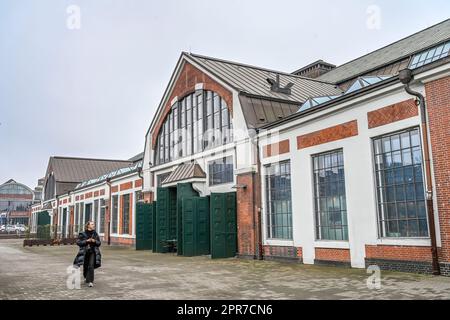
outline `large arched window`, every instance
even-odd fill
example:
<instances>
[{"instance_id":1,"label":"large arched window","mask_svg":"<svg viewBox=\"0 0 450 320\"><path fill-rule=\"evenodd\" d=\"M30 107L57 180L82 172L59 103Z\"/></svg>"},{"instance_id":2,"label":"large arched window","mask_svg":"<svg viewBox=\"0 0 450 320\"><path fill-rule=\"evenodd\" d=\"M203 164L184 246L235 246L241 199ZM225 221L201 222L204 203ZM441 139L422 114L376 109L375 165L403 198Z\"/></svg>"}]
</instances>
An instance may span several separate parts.
<instances>
[{"instance_id":1,"label":"large arched window","mask_svg":"<svg viewBox=\"0 0 450 320\"><path fill-rule=\"evenodd\" d=\"M200 152L210 148L226 144L232 141L232 122L226 102L216 93L211 91L197 91L179 101L174 105L160 129L157 140L155 152L155 164L161 164Z\"/></svg>"}]
</instances>

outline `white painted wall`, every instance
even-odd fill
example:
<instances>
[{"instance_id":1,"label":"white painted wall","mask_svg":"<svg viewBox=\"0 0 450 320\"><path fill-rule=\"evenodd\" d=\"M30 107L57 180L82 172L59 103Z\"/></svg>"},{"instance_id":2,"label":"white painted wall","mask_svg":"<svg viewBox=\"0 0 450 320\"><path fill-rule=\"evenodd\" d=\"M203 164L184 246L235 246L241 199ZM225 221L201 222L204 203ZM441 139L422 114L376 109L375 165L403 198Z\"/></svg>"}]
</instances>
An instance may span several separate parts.
<instances>
[{"instance_id":1,"label":"white painted wall","mask_svg":"<svg viewBox=\"0 0 450 320\"><path fill-rule=\"evenodd\" d=\"M262 164L273 163L287 159L291 160L291 166L293 225L293 241L281 241L266 239L266 194L262 191L264 243L275 245L290 245L302 247L304 263L311 264L315 261L315 247L340 248L349 248L351 255L351 266L360 268L364 268L365 245L386 244L409 245L430 245L430 239L379 239L378 235L374 169L374 162L372 154L372 138L377 136L420 125L420 120L418 116L368 130L367 117L367 112L371 111L412 98L402 88L398 87L392 92L387 92L383 95L351 105L344 110L337 110L332 114L324 114L319 118L315 119L309 118L303 123L299 119L297 126L292 128L287 128L271 139L263 133L260 142L261 146L286 139L290 140L290 154L263 159L261 150ZM312 155L336 149L343 149L349 237L349 241L317 241L315 235L315 228L313 195ZM297 150L297 136L309 133L344 123L353 120L358 120L358 136L348 138L303 149ZM420 86L417 90L424 90ZM263 178L263 191L265 189Z\"/></svg>"}]
</instances>

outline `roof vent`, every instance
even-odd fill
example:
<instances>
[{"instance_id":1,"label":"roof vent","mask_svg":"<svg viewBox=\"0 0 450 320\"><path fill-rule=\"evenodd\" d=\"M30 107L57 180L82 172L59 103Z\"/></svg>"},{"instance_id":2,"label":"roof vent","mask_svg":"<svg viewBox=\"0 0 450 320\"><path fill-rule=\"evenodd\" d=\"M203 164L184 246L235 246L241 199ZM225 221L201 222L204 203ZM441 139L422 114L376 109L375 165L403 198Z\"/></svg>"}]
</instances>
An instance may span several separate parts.
<instances>
[{"instance_id":1,"label":"roof vent","mask_svg":"<svg viewBox=\"0 0 450 320\"><path fill-rule=\"evenodd\" d=\"M291 93L291 88L292 88L294 84L291 82L288 83L285 87L281 87L280 84L280 77L278 73L276 76L276 80L270 79L272 78L267 78L268 83L271 85L271 91L282 93L290 95Z\"/></svg>"}]
</instances>

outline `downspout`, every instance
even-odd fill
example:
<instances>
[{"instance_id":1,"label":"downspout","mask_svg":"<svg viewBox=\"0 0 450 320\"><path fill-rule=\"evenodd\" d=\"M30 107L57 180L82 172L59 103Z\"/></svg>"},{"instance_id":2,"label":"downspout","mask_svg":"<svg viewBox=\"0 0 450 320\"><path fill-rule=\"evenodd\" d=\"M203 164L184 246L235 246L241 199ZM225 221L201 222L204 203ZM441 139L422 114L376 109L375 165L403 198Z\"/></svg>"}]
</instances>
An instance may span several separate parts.
<instances>
[{"instance_id":1,"label":"downspout","mask_svg":"<svg viewBox=\"0 0 450 320\"><path fill-rule=\"evenodd\" d=\"M428 134L428 127L426 111L426 105L424 96L420 93L412 90L409 85L413 79L412 71L409 69L400 70L399 77L400 81L405 85L405 91L409 94L417 98L421 109L421 120L422 130L423 150L425 165L426 193L427 215L428 215L430 236L431 240L432 260L432 271L433 275L439 275L440 271L436 235L433 200L433 187L432 180Z\"/></svg>"},{"instance_id":2,"label":"downspout","mask_svg":"<svg viewBox=\"0 0 450 320\"><path fill-rule=\"evenodd\" d=\"M253 215L254 244L255 249L254 258L259 260L263 260L262 237L261 238L262 233L261 230L262 226L261 221L261 208L260 197L257 204L256 189L256 181L259 181L258 191L261 191L259 187L261 182L260 168L261 162L260 164L259 134L258 136L259 131L255 128L255 139L253 140L256 144L256 172L252 172L252 193Z\"/></svg>"},{"instance_id":3,"label":"downspout","mask_svg":"<svg viewBox=\"0 0 450 320\"><path fill-rule=\"evenodd\" d=\"M108 228L107 230L108 234L108 238L107 242L109 246L111 243L111 235L110 237L111 231L111 213L112 209L111 207L112 203L111 190L111 178L107 178L106 180L107 186L108 184L109 193L108 212Z\"/></svg>"}]
</instances>

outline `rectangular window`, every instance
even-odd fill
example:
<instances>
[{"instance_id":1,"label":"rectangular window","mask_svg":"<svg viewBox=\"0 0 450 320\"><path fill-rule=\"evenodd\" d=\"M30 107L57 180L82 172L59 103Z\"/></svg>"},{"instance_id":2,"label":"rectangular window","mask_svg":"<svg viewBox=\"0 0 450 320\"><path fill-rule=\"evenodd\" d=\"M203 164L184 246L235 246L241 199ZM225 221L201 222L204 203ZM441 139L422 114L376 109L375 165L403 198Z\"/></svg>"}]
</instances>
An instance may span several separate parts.
<instances>
[{"instance_id":1,"label":"rectangular window","mask_svg":"<svg viewBox=\"0 0 450 320\"><path fill-rule=\"evenodd\" d=\"M97 231L99 228L99 200L97 199L98 200L94 200L92 219L93 220L94 220L96 227Z\"/></svg>"},{"instance_id":2,"label":"rectangular window","mask_svg":"<svg viewBox=\"0 0 450 320\"><path fill-rule=\"evenodd\" d=\"M79 226L78 230L79 232L83 232L84 230L84 223L83 219L84 215L84 202L81 202L80 205L80 209L79 222Z\"/></svg>"},{"instance_id":3,"label":"rectangular window","mask_svg":"<svg viewBox=\"0 0 450 320\"><path fill-rule=\"evenodd\" d=\"M428 237L428 227L422 166L422 154L420 134L418 128L387 135L373 139L377 193L379 224L381 237Z\"/></svg>"},{"instance_id":4,"label":"rectangular window","mask_svg":"<svg viewBox=\"0 0 450 320\"><path fill-rule=\"evenodd\" d=\"M105 217L106 207L105 209L106 204L104 199L101 199L100 202L100 213L99 224L98 233L104 233L105 229Z\"/></svg>"},{"instance_id":5,"label":"rectangular window","mask_svg":"<svg viewBox=\"0 0 450 320\"><path fill-rule=\"evenodd\" d=\"M157 187L161 187L162 186L162 182L172 173L170 172L166 172L168 173L164 173L157 175Z\"/></svg>"},{"instance_id":6,"label":"rectangular window","mask_svg":"<svg viewBox=\"0 0 450 320\"><path fill-rule=\"evenodd\" d=\"M348 240L348 229L346 203L345 181L344 174L343 151L338 150L313 156L314 197L315 213L316 238L320 240Z\"/></svg>"},{"instance_id":7,"label":"rectangular window","mask_svg":"<svg viewBox=\"0 0 450 320\"><path fill-rule=\"evenodd\" d=\"M116 195L112 196L112 210L111 229L111 233L115 234L117 233L118 221L118 197L119 196Z\"/></svg>"},{"instance_id":8,"label":"rectangular window","mask_svg":"<svg viewBox=\"0 0 450 320\"><path fill-rule=\"evenodd\" d=\"M79 221L78 223L79 211L79 203L77 203L75 204L74 221L73 232L75 235L78 231L78 227Z\"/></svg>"},{"instance_id":9,"label":"rectangular window","mask_svg":"<svg viewBox=\"0 0 450 320\"><path fill-rule=\"evenodd\" d=\"M233 156L228 156L230 157L223 158L208 162L209 174L209 186L216 185L227 183L232 183L234 179L233 174Z\"/></svg>"},{"instance_id":10,"label":"rectangular window","mask_svg":"<svg viewBox=\"0 0 450 320\"><path fill-rule=\"evenodd\" d=\"M272 239L283 239L290 240L293 238L292 233L292 215L291 192L291 184L290 161L284 161L266 166L265 186L266 190L266 216L267 238Z\"/></svg>"},{"instance_id":11,"label":"rectangular window","mask_svg":"<svg viewBox=\"0 0 450 320\"><path fill-rule=\"evenodd\" d=\"M127 194L122 196L122 234L129 234L130 206L130 194Z\"/></svg>"}]
</instances>

